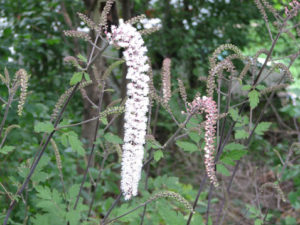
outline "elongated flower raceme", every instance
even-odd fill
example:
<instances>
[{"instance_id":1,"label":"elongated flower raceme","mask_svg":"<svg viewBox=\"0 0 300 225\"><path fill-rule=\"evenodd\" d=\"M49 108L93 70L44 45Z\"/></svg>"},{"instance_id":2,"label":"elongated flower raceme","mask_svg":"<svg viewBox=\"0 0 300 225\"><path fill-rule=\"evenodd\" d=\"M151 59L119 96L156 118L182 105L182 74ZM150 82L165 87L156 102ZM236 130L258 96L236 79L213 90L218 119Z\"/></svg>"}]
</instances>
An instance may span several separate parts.
<instances>
[{"instance_id":1,"label":"elongated flower raceme","mask_svg":"<svg viewBox=\"0 0 300 225\"><path fill-rule=\"evenodd\" d=\"M128 99L125 105L125 109L124 140L122 158L121 185L121 189L126 200L130 199L132 196L136 196L138 191L138 184L141 174L144 152L145 137L146 133L147 118L146 113L148 112L149 100L148 96L149 90L148 84L149 78L147 74L149 67L146 54L147 49L144 45L144 42L141 36L136 29L130 23L122 23L119 27L111 26L111 33L107 33L107 37L110 41L110 43L118 47L126 48L123 53L128 69L126 78L130 80L127 86L127 93Z\"/></svg>"},{"instance_id":2,"label":"elongated flower raceme","mask_svg":"<svg viewBox=\"0 0 300 225\"><path fill-rule=\"evenodd\" d=\"M205 130L205 141L206 143L204 148L205 154L205 165L207 174L211 182L214 186L218 186L218 184L215 172L214 161L213 153L214 153L215 128L218 116L216 102L210 97L203 96L202 98L200 97L195 98L192 103L188 104L189 107L188 112L193 113L202 113L203 111L206 113Z\"/></svg>"},{"instance_id":3,"label":"elongated flower raceme","mask_svg":"<svg viewBox=\"0 0 300 225\"><path fill-rule=\"evenodd\" d=\"M162 85L163 97L163 101L167 104L171 97L171 74L170 76L171 70L171 60L169 58L165 58L163 62L162 73Z\"/></svg>"}]
</instances>

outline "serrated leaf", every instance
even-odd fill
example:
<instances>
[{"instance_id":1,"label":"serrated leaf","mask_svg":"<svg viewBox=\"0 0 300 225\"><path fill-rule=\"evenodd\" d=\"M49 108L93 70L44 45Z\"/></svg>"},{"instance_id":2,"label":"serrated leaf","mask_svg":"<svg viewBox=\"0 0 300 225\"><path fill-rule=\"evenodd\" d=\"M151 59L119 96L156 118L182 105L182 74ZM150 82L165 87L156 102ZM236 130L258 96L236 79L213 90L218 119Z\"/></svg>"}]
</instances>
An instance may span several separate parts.
<instances>
[{"instance_id":1,"label":"serrated leaf","mask_svg":"<svg viewBox=\"0 0 300 225\"><path fill-rule=\"evenodd\" d=\"M265 86L263 85L260 85L256 86L256 89L260 90L264 90L265 88Z\"/></svg>"},{"instance_id":2,"label":"serrated leaf","mask_svg":"<svg viewBox=\"0 0 300 225\"><path fill-rule=\"evenodd\" d=\"M247 151L245 150L233 150L229 152L226 154L226 158L227 157L233 160L238 160L244 156L246 153L247 155Z\"/></svg>"},{"instance_id":3,"label":"serrated leaf","mask_svg":"<svg viewBox=\"0 0 300 225\"><path fill-rule=\"evenodd\" d=\"M44 214L43 215L39 214L35 214L35 215L36 216L31 218L31 223L32 221L33 225L49 224L49 217Z\"/></svg>"},{"instance_id":4,"label":"serrated leaf","mask_svg":"<svg viewBox=\"0 0 300 225\"><path fill-rule=\"evenodd\" d=\"M198 143L200 141L201 137L199 134L200 133L193 132L189 132L188 134L191 139L196 143Z\"/></svg>"},{"instance_id":5,"label":"serrated leaf","mask_svg":"<svg viewBox=\"0 0 300 225\"><path fill-rule=\"evenodd\" d=\"M123 140L118 136L111 133L106 133L104 136L105 140L111 143L116 144L123 144Z\"/></svg>"},{"instance_id":6,"label":"serrated leaf","mask_svg":"<svg viewBox=\"0 0 300 225\"><path fill-rule=\"evenodd\" d=\"M235 165L235 161L234 163L233 159L230 159L232 158L225 156L227 157L222 157L220 160L220 162L225 163L223 164L234 166Z\"/></svg>"},{"instance_id":7,"label":"serrated leaf","mask_svg":"<svg viewBox=\"0 0 300 225\"><path fill-rule=\"evenodd\" d=\"M80 212L77 210L73 210L72 208L72 210L66 213L66 218L70 225L78 225L78 223L81 217Z\"/></svg>"},{"instance_id":8,"label":"serrated leaf","mask_svg":"<svg viewBox=\"0 0 300 225\"><path fill-rule=\"evenodd\" d=\"M77 136L73 135L69 135L68 138L70 144L72 149L73 150L79 154L79 155L83 156L85 155L85 151L83 147L82 148L82 143L78 138Z\"/></svg>"},{"instance_id":9,"label":"serrated leaf","mask_svg":"<svg viewBox=\"0 0 300 225\"><path fill-rule=\"evenodd\" d=\"M259 91L253 90L249 92L248 95L251 109L253 109L258 105L259 101L260 93L258 92Z\"/></svg>"},{"instance_id":10,"label":"serrated leaf","mask_svg":"<svg viewBox=\"0 0 300 225\"><path fill-rule=\"evenodd\" d=\"M13 146L4 146L4 147L0 149L0 153L4 154L5 155L6 155L15 149L15 147Z\"/></svg>"},{"instance_id":11,"label":"serrated leaf","mask_svg":"<svg viewBox=\"0 0 300 225\"><path fill-rule=\"evenodd\" d=\"M83 73L84 75L84 77L86 81L90 81L91 80L89 74L85 72Z\"/></svg>"},{"instance_id":12,"label":"serrated leaf","mask_svg":"<svg viewBox=\"0 0 300 225\"><path fill-rule=\"evenodd\" d=\"M224 150L231 150L229 151L234 150L240 150L245 149L245 146L241 144L237 143L229 143L231 144L227 144L224 148Z\"/></svg>"},{"instance_id":13,"label":"serrated leaf","mask_svg":"<svg viewBox=\"0 0 300 225\"><path fill-rule=\"evenodd\" d=\"M108 123L107 117L100 117L100 121L105 125L109 124Z\"/></svg>"},{"instance_id":14,"label":"serrated leaf","mask_svg":"<svg viewBox=\"0 0 300 225\"><path fill-rule=\"evenodd\" d=\"M156 150L158 151L155 151L153 156L155 161L157 162L162 158L163 158L164 155L162 151L160 150Z\"/></svg>"},{"instance_id":15,"label":"serrated leaf","mask_svg":"<svg viewBox=\"0 0 300 225\"><path fill-rule=\"evenodd\" d=\"M266 132L268 130L272 123L270 122L262 122L258 124L254 132L259 135L263 135L265 131Z\"/></svg>"},{"instance_id":16,"label":"serrated leaf","mask_svg":"<svg viewBox=\"0 0 300 225\"><path fill-rule=\"evenodd\" d=\"M81 81L83 76L83 73L81 72L77 72L75 73L74 73L70 81L70 85L74 85Z\"/></svg>"},{"instance_id":17,"label":"serrated leaf","mask_svg":"<svg viewBox=\"0 0 300 225\"><path fill-rule=\"evenodd\" d=\"M84 62L87 63L87 58L84 56L80 54L77 55L78 59L79 59Z\"/></svg>"},{"instance_id":18,"label":"serrated leaf","mask_svg":"<svg viewBox=\"0 0 300 225\"><path fill-rule=\"evenodd\" d=\"M68 135L69 134L66 133L62 134L60 138L61 138L61 143L62 143L64 147L68 147Z\"/></svg>"},{"instance_id":19,"label":"serrated leaf","mask_svg":"<svg viewBox=\"0 0 300 225\"><path fill-rule=\"evenodd\" d=\"M37 192L37 197L42 198L40 199L50 200L51 198L51 194L52 196L50 188L46 186L42 187L44 186L35 186L35 188L38 193Z\"/></svg>"},{"instance_id":20,"label":"serrated leaf","mask_svg":"<svg viewBox=\"0 0 300 225\"><path fill-rule=\"evenodd\" d=\"M238 115L238 110L236 109L230 108L229 111L230 116L231 116L234 121L238 121L240 117L239 113Z\"/></svg>"},{"instance_id":21,"label":"serrated leaf","mask_svg":"<svg viewBox=\"0 0 300 225\"><path fill-rule=\"evenodd\" d=\"M40 172L37 172L37 171L32 175L31 180L34 181L36 183L38 183L46 181L50 176L48 173L38 171Z\"/></svg>"},{"instance_id":22,"label":"serrated leaf","mask_svg":"<svg viewBox=\"0 0 300 225\"><path fill-rule=\"evenodd\" d=\"M251 90L252 86L250 85L243 85L241 89L244 91L248 91Z\"/></svg>"},{"instance_id":23,"label":"serrated leaf","mask_svg":"<svg viewBox=\"0 0 300 225\"><path fill-rule=\"evenodd\" d=\"M263 223L263 221L261 219L257 219L254 221L254 225L262 225Z\"/></svg>"},{"instance_id":24,"label":"serrated leaf","mask_svg":"<svg viewBox=\"0 0 300 225\"><path fill-rule=\"evenodd\" d=\"M221 164L217 164L216 167L217 165L217 172L218 172L225 176L230 176L230 172L228 170L225 166Z\"/></svg>"},{"instance_id":25,"label":"serrated leaf","mask_svg":"<svg viewBox=\"0 0 300 225\"><path fill-rule=\"evenodd\" d=\"M198 149L197 145L194 144L190 142L184 141L176 141L176 145L183 149L184 151L189 152L193 152L198 151Z\"/></svg>"},{"instance_id":26,"label":"serrated leaf","mask_svg":"<svg viewBox=\"0 0 300 225\"><path fill-rule=\"evenodd\" d=\"M76 184L72 185L68 192L68 198L70 199L68 199L71 203L72 201L72 200L76 199L78 193L80 188L80 185L79 184Z\"/></svg>"},{"instance_id":27,"label":"serrated leaf","mask_svg":"<svg viewBox=\"0 0 300 225\"><path fill-rule=\"evenodd\" d=\"M148 146L147 146L150 150L150 148L157 149L161 149L162 147L158 141L154 140L147 140L147 142L146 142Z\"/></svg>"},{"instance_id":28,"label":"serrated leaf","mask_svg":"<svg viewBox=\"0 0 300 225\"><path fill-rule=\"evenodd\" d=\"M192 218L191 225L205 225L205 222L204 224L202 216L198 213L196 213Z\"/></svg>"},{"instance_id":29,"label":"serrated leaf","mask_svg":"<svg viewBox=\"0 0 300 225\"><path fill-rule=\"evenodd\" d=\"M52 123L48 121L49 122L38 122L34 127L34 131L38 133L40 132L44 132L49 133L53 131L54 129L54 127Z\"/></svg>"},{"instance_id":30,"label":"serrated leaf","mask_svg":"<svg viewBox=\"0 0 300 225\"><path fill-rule=\"evenodd\" d=\"M248 138L249 134L249 133L244 130L237 130L235 133L235 139L244 139Z\"/></svg>"}]
</instances>

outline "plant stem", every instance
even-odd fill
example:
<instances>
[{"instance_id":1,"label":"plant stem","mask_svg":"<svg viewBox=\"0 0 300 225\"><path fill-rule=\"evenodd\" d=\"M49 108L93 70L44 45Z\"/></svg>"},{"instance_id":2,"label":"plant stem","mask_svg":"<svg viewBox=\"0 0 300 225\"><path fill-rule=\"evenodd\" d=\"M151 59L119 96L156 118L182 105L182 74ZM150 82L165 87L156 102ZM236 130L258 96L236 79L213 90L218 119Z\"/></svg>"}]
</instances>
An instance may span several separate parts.
<instances>
[{"instance_id":1,"label":"plant stem","mask_svg":"<svg viewBox=\"0 0 300 225\"><path fill-rule=\"evenodd\" d=\"M36 159L33 163L29 173L26 178L24 182L18 191L17 190L16 196L20 196L26 187L37 166L47 147L50 141L50 140L56 131L55 132L55 129L49 134L47 139L38 155ZM63 107L60 112L54 125L54 129L55 128L56 128L59 123L64 112L71 98L72 98L80 83L78 82L75 86L70 95L65 102ZM6 216L3 225L6 225L10 216L11 213L16 203L16 200L13 200L10 205L6 213Z\"/></svg>"},{"instance_id":2,"label":"plant stem","mask_svg":"<svg viewBox=\"0 0 300 225\"><path fill-rule=\"evenodd\" d=\"M97 137L98 130L99 128L100 122L98 119L96 124L94 135L92 148L88 159L88 163L86 168L84 174L80 187L73 209L75 210L77 207L81 192L82 192L84 182L85 182L89 168L91 165L92 160L94 152L95 146L96 146L95 142ZM101 89L100 94L98 106L98 115L101 111L103 98L105 83L105 81L104 80L102 86L101 84Z\"/></svg>"}]
</instances>

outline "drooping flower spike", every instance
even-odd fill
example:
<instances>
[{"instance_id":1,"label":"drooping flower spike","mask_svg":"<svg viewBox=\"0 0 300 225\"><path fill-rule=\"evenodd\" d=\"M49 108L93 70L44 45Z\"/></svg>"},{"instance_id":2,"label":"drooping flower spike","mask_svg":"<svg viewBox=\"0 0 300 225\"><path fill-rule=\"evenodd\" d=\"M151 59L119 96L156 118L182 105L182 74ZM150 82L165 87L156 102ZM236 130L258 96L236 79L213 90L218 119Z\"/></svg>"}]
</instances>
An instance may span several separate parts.
<instances>
[{"instance_id":1,"label":"drooping flower spike","mask_svg":"<svg viewBox=\"0 0 300 225\"><path fill-rule=\"evenodd\" d=\"M217 188L218 184L215 172L214 158L213 153L214 155L215 146L214 148L215 135L216 131L215 130L215 126L217 121L218 115L217 106L215 101L210 97L203 96L201 99L201 97L197 97L192 101L193 102L188 104L188 112L191 113L202 113L203 111L206 113L205 130L205 144L206 142L204 149L205 153L204 158L205 156L205 163L206 171L211 183Z\"/></svg>"},{"instance_id":2,"label":"drooping flower spike","mask_svg":"<svg viewBox=\"0 0 300 225\"><path fill-rule=\"evenodd\" d=\"M149 78L147 74L149 68L148 59L146 55L147 51L140 33L129 23L123 23L118 26L120 27L112 26L111 29L111 33L107 33L107 37L111 44L125 49L123 53L128 69L126 78L130 80L127 86L127 93L128 99L125 105L124 142L123 147L122 158L121 181L121 190L124 196L125 200L129 200L132 196L136 196L138 192L138 183L141 177L141 172L143 163L144 149L146 131L148 106L149 106L149 88L148 84Z\"/></svg>"}]
</instances>

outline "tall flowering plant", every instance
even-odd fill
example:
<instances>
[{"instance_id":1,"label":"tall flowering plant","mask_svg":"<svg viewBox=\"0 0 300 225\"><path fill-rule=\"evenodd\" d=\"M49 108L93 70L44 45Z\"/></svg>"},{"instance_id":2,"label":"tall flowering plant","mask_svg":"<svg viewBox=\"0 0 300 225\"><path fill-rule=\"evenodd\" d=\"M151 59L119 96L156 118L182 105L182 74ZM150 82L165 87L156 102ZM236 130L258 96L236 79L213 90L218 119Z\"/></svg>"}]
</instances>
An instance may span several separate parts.
<instances>
[{"instance_id":1,"label":"tall flowering plant","mask_svg":"<svg viewBox=\"0 0 300 225\"><path fill-rule=\"evenodd\" d=\"M149 91L148 83L149 79L147 72L149 70L149 66L147 62L148 59L146 55L147 51L140 33L129 23L123 23L118 27L112 25L111 33L107 33L107 36L110 41L110 43L118 47L125 48L123 55L125 59L128 70L126 78L130 80L127 86L127 92L128 100L126 101L125 108L124 140L122 158L121 185L121 189L126 200L130 199L132 196L136 196L138 191L138 184L141 174L144 152L144 148L146 131L147 117L146 115L148 111L149 101L148 95Z\"/></svg>"}]
</instances>

